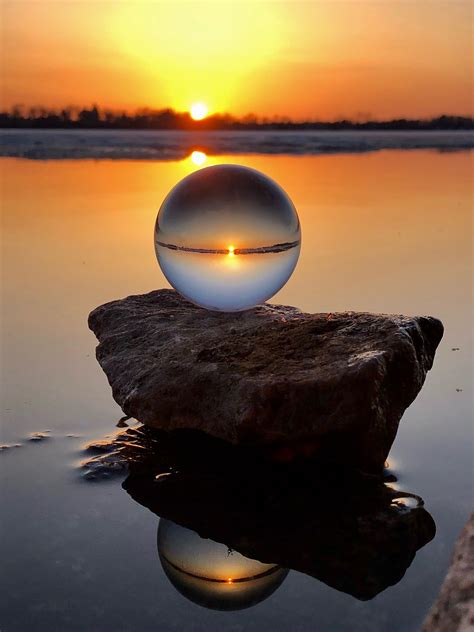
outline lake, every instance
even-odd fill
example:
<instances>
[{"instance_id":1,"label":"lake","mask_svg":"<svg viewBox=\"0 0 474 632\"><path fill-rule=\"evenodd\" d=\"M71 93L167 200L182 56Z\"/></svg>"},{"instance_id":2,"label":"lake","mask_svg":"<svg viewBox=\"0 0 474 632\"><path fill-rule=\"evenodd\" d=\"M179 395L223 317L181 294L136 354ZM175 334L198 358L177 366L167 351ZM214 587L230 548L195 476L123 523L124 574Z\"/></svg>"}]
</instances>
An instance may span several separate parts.
<instances>
[{"instance_id":1,"label":"lake","mask_svg":"<svg viewBox=\"0 0 474 632\"><path fill-rule=\"evenodd\" d=\"M327 153L243 153L206 156L188 141L187 157L160 161L120 159L34 160L12 157L2 159L2 443L2 604L1 629L5 632L46 631L244 631L417 631L438 591L450 560L452 546L472 507L472 154L468 151L403 148ZM442 320L446 331L423 389L403 418L388 461L400 488L421 496L436 525L436 537L418 552L402 580L365 602L291 569L272 594L253 607L228 613L201 607L182 596L167 578L157 552L158 517L123 491L120 478L93 482L85 480L79 463L86 457L84 446L90 441L114 434L121 412L94 357L96 341L86 324L89 311L107 301L168 286L155 260L153 232L156 213L165 195L179 179L199 168L199 164L238 163L259 169L280 183L297 207L302 227L302 248L299 263L287 285L271 300L316 313L349 310L436 316Z\"/></svg>"}]
</instances>

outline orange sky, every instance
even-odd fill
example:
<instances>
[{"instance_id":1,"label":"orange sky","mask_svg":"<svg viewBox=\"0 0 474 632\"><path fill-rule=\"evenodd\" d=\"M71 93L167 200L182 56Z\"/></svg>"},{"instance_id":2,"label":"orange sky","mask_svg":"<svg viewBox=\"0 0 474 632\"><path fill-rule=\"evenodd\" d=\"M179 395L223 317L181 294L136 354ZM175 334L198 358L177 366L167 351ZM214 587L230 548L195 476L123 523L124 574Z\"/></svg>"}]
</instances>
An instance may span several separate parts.
<instances>
[{"instance_id":1,"label":"orange sky","mask_svg":"<svg viewBox=\"0 0 474 632\"><path fill-rule=\"evenodd\" d=\"M472 114L472 4L468 2L421 0L386 0L382 2L294 1L275 3L262 0L239 2L222 0L213 2L93 1L16 1L2 3L2 108L15 104L57 106L97 103L115 108L166 107L187 111L194 101L206 102L211 112L227 111L239 116L252 112L260 116L287 115L295 119L311 117L329 119L370 115L379 119L398 116L423 117L443 113Z\"/></svg>"}]
</instances>

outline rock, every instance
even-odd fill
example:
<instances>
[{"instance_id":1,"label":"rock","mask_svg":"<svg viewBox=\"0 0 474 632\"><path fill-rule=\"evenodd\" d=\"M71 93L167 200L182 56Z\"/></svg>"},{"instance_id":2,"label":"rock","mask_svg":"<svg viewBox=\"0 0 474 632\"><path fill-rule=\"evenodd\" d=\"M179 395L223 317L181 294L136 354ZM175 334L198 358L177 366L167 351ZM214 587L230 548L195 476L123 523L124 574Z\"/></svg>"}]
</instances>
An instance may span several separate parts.
<instances>
[{"instance_id":1,"label":"rock","mask_svg":"<svg viewBox=\"0 0 474 632\"><path fill-rule=\"evenodd\" d=\"M423 632L466 632L474 630L474 515L473 513L462 531L455 545L452 562L442 586L438 597L423 625Z\"/></svg>"},{"instance_id":2,"label":"rock","mask_svg":"<svg viewBox=\"0 0 474 632\"><path fill-rule=\"evenodd\" d=\"M225 313L207 311L188 302L172 290L158 290L145 295L133 296L98 307L89 315L89 326L98 338L97 358L108 378L114 398L126 414L146 424L164 429L194 428L236 444L287 443L311 443L326 460L348 463L368 471L381 471L397 431L400 418L421 388L443 333L442 323L435 318L355 313L306 314L293 307L266 304L245 312Z\"/></svg>"},{"instance_id":3,"label":"rock","mask_svg":"<svg viewBox=\"0 0 474 632\"><path fill-rule=\"evenodd\" d=\"M47 431L42 431L30 433L28 440L37 442L42 441L49 439L50 439L49 430L45 430Z\"/></svg>"}]
</instances>

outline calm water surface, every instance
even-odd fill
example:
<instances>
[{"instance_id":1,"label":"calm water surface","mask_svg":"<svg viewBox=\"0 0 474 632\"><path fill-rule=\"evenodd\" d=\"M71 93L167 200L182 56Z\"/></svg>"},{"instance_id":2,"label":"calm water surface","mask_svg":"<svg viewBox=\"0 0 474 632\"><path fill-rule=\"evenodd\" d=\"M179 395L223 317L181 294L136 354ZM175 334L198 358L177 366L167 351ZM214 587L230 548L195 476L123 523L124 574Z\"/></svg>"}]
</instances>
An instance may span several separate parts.
<instances>
[{"instance_id":1,"label":"calm water surface","mask_svg":"<svg viewBox=\"0 0 474 632\"><path fill-rule=\"evenodd\" d=\"M197 606L177 592L162 570L156 547L158 517L128 497L118 481L89 483L82 479L78 468L84 443L113 432L121 411L114 402L105 377L94 359L95 340L85 324L89 310L106 301L167 286L154 257L153 230L156 212L166 193L180 178L197 168L190 159L174 162L50 161L2 160L3 187L2 242L2 444L22 444L1 452L2 536L2 611L0 625L3 632L30 631L236 631L406 631L417 630L436 594L448 564L453 543L472 506L472 291L471 287L472 225L471 157L469 153L383 151L374 154L323 156L250 156L207 158L206 165L233 161L262 170L284 187L298 209L303 231L301 257L293 277L272 301L296 305L307 311L362 310L438 316L446 329L434 366L419 397L405 413L389 459L402 489L421 495L438 528L435 539L420 550L401 581L369 601L361 601L292 570L275 592L256 606L235 612L220 612ZM50 439L29 441L29 433L48 430Z\"/></svg>"}]
</instances>

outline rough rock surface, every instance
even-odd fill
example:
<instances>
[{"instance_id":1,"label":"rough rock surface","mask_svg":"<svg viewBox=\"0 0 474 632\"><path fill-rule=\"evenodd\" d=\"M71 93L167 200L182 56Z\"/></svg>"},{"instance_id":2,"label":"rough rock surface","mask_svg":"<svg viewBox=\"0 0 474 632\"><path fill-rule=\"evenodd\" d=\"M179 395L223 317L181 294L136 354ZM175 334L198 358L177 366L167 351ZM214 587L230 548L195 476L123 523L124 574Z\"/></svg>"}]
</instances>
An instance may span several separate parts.
<instances>
[{"instance_id":1,"label":"rough rock surface","mask_svg":"<svg viewBox=\"0 0 474 632\"><path fill-rule=\"evenodd\" d=\"M455 545L452 562L442 586L439 595L426 620L423 627L423 632L466 632L474 630L474 514L472 514L460 535Z\"/></svg>"},{"instance_id":2,"label":"rough rock surface","mask_svg":"<svg viewBox=\"0 0 474 632\"><path fill-rule=\"evenodd\" d=\"M435 318L355 313L306 314L293 307L266 304L245 312L231 313L210 312L189 303L172 290L158 290L145 295L133 296L98 307L89 316L89 326L98 338L97 358L108 378L115 399L126 414L146 424L164 429L193 428L234 443L309 442L326 458L374 471L380 471L395 437L401 416L417 395L432 364L443 330L441 322Z\"/></svg>"}]
</instances>

